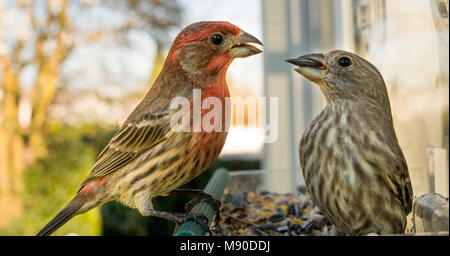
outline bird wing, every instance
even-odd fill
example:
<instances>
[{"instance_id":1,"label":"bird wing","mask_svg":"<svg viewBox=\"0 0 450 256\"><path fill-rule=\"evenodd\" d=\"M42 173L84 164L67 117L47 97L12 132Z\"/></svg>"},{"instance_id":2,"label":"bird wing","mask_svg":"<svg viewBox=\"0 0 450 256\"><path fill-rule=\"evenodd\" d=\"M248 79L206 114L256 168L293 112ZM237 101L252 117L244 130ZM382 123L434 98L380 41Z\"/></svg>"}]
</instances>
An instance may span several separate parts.
<instances>
[{"instance_id":1,"label":"bird wing","mask_svg":"<svg viewBox=\"0 0 450 256\"><path fill-rule=\"evenodd\" d=\"M119 130L113 137L109 143L100 154L89 175L81 185L80 190L89 182L114 172L136 159L143 153L166 139L165 135L168 129L170 129L168 112L154 113L149 112L139 116L137 119L125 122Z\"/></svg>"},{"instance_id":2,"label":"bird wing","mask_svg":"<svg viewBox=\"0 0 450 256\"><path fill-rule=\"evenodd\" d=\"M384 166L385 170L386 170L384 179L392 193L399 199L408 215L412 211L413 196L413 192L408 170L407 164L402 152L400 151L399 157L397 157L393 163L397 164L389 164Z\"/></svg>"},{"instance_id":3,"label":"bird wing","mask_svg":"<svg viewBox=\"0 0 450 256\"><path fill-rule=\"evenodd\" d=\"M395 172L391 172L393 177L390 177L392 182L394 182L396 189L396 194L401 201L404 207L407 214L408 214L412 211L413 197L413 191L407 165L405 158L403 154L400 149L400 155L401 157L400 164L396 166Z\"/></svg>"}]
</instances>

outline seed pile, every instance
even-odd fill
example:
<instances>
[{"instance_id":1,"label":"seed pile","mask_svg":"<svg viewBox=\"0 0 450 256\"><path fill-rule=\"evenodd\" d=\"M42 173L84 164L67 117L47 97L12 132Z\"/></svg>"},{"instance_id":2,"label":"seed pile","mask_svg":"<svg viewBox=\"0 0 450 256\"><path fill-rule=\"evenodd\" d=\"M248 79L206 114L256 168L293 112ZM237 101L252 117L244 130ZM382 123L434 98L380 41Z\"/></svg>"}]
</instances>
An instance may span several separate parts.
<instances>
[{"instance_id":1,"label":"seed pile","mask_svg":"<svg viewBox=\"0 0 450 256\"><path fill-rule=\"evenodd\" d=\"M222 199L221 216L221 220L214 231L215 235L236 236L243 235L264 236L268 235L273 236L318 236L331 235L332 224L323 216L318 208L314 205L305 188L299 188L298 196L292 193L284 194L280 194L264 191L258 194L251 192L241 192L233 194L225 194Z\"/></svg>"}]
</instances>

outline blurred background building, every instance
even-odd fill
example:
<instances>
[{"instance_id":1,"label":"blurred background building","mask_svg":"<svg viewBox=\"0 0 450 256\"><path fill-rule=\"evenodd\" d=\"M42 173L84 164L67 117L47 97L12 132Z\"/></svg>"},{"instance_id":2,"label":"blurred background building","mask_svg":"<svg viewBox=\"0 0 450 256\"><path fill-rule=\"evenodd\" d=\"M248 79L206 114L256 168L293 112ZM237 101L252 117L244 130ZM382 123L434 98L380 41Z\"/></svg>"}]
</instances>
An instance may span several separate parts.
<instances>
[{"instance_id":1,"label":"blurred background building","mask_svg":"<svg viewBox=\"0 0 450 256\"><path fill-rule=\"evenodd\" d=\"M192 181L187 187L203 187L216 168L223 167L236 171L257 170L265 176L259 189L281 192L294 192L303 182L298 157L298 144L303 132L325 103L319 88L301 77L283 60L309 53L341 49L354 52L366 58L379 68L385 79L388 88L397 135L407 160L416 196L430 192L437 192L448 197L448 88L449 49L448 40L448 0L198 0L194 1L184 0L2 0L0 4L0 235L33 235L67 203L89 171L97 156L123 121L145 94L160 70L172 40L183 27L200 20L225 20L235 24L264 41L263 54L237 60L230 66L227 77L232 97L278 97L278 137L274 143L264 143L265 132L263 127L248 124L232 126L219 160L203 175ZM72 233L88 235L153 235L170 234L172 224L160 219L141 217L138 212L114 202L76 217L57 231L57 236ZM182 212L186 198L155 198L154 205L158 209ZM256 113L234 113L248 118Z\"/></svg>"}]
</instances>

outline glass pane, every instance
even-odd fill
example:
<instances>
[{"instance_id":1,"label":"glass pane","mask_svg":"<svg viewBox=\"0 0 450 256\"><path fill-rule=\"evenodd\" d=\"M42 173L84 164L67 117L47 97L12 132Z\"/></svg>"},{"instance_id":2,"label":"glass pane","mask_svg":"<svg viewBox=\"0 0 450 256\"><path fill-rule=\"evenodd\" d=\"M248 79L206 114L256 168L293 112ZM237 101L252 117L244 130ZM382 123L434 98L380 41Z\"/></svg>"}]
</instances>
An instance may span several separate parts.
<instances>
[{"instance_id":1,"label":"glass pane","mask_svg":"<svg viewBox=\"0 0 450 256\"><path fill-rule=\"evenodd\" d=\"M448 0L434 0L430 1L416 0L394 1L354 1L355 12L355 47L358 52L372 61L380 70L386 82L390 97L394 123L398 138L408 163L414 190L416 196L429 192L438 192L448 196L448 74L449 53L448 42ZM447 177L444 182L442 177Z\"/></svg>"}]
</instances>

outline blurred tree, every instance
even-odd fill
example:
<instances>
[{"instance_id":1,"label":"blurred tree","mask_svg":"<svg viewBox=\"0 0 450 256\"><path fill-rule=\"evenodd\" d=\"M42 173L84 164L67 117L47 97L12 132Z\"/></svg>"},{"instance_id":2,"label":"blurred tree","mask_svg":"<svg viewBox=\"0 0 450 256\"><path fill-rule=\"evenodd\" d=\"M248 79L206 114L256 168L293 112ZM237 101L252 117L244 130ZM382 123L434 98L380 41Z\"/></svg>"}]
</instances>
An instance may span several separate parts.
<instances>
[{"instance_id":1,"label":"blurred tree","mask_svg":"<svg viewBox=\"0 0 450 256\"><path fill-rule=\"evenodd\" d=\"M14 46L10 59L0 58L0 63L3 77L2 96L1 108L2 114L2 122L0 125L0 214L3 218L0 218L0 226L6 224L10 216L12 216L20 214L20 203L16 198L21 189L21 172L23 168L22 156L23 150L23 140L21 136L18 118L19 88L19 76L21 65L14 65L23 47L23 41Z\"/></svg>"},{"instance_id":2,"label":"blurred tree","mask_svg":"<svg viewBox=\"0 0 450 256\"><path fill-rule=\"evenodd\" d=\"M12 217L20 216L21 210L20 194L23 188L23 169L37 158L42 158L48 155L45 135L48 111L60 84L60 69L64 62L77 47L102 40L104 38L113 38L122 43L127 43L125 35L132 30L146 31L156 42L156 50L154 70L150 75L159 72L169 29L180 24L181 10L176 0L132 0L128 1L108 0L80 0L76 1L58 0L9 0L0 2L0 217L0 227L9 222ZM113 9L124 14L118 26L104 27L93 24L86 27L79 25L78 14L97 8ZM33 80L27 87L23 85L23 74L30 70L36 71ZM26 111L21 111L21 104L25 100L31 107L30 116L26 117Z\"/></svg>"},{"instance_id":3,"label":"blurred tree","mask_svg":"<svg viewBox=\"0 0 450 256\"><path fill-rule=\"evenodd\" d=\"M67 57L74 45L74 41L69 39L68 36L72 31L72 26L67 17L67 0L57 1L51 0L47 2L46 14L47 12L47 17L43 22L39 22L35 16L33 10L33 5L29 4L22 6L28 10L31 26L33 31L38 32L35 36L35 53L33 61L38 70L37 77L33 86L31 95L32 109L31 123L29 131L29 144L35 155L39 157L47 155L46 145L43 136L43 131L46 120L48 107L49 107L56 92L60 66L62 61ZM53 49L48 50L48 44L54 44Z\"/></svg>"}]
</instances>

